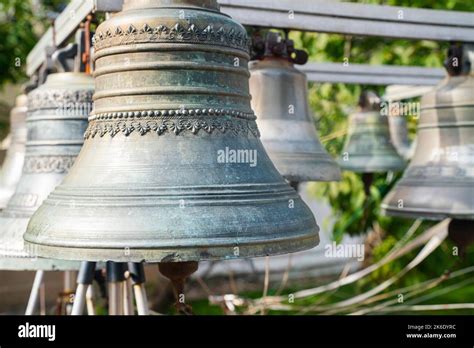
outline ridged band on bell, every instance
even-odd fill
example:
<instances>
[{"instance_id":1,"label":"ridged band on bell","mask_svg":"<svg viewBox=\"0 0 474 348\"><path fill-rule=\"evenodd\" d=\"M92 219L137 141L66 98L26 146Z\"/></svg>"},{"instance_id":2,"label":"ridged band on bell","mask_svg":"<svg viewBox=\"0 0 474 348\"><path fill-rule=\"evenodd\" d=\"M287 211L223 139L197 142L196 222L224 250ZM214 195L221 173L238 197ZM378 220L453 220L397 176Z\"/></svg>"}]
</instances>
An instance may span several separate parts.
<instances>
[{"instance_id":1,"label":"ridged band on bell","mask_svg":"<svg viewBox=\"0 0 474 348\"><path fill-rule=\"evenodd\" d=\"M361 173L372 173L392 171L402 171L407 164L397 152L391 141L388 121L387 117L380 114L380 99L373 91L363 92L360 98L359 105L360 111L349 115L347 138L339 160L339 165L345 170Z\"/></svg>"},{"instance_id":2,"label":"ridged band on bell","mask_svg":"<svg viewBox=\"0 0 474 348\"><path fill-rule=\"evenodd\" d=\"M28 132L26 144L26 151L21 178L16 189L5 210L0 213L0 269L23 270L31 269L58 270L78 269L78 262L40 258L36 257L36 252L34 246L24 246L23 235L26 231L29 219L49 194L62 180L71 167L81 148L83 141L83 135L87 125L87 119L92 103L92 98L94 86L92 77L82 73L58 73L49 75L45 83L28 94L28 112L26 121Z\"/></svg>"},{"instance_id":3,"label":"ridged band on bell","mask_svg":"<svg viewBox=\"0 0 474 348\"><path fill-rule=\"evenodd\" d=\"M333 181L340 180L340 170L336 162L326 151L320 142L313 122L308 103L307 80L305 74L297 70L292 63L283 58L271 57L256 61L252 61L250 65L250 89L252 97L252 107L258 118L257 122L260 130L262 143L279 172L288 180L296 182L313 181Z\"/></svg>"},{"instance_id":4,"label":"ridged band on bell","mask_svg":"<svg viewBox=\"0 0 474 348\"><path fill-rule=\"evenodd\" d=\"M417 143L415 153L409 166L398 183L386 197L382 204L382 208L387 214L408 217L419 217L438 220L448 217L459 219L474 219L474 83L474 74L471 67L474 66L474 45L465 45L462 57L462 65L466 66L459 76L448 76L433 90L423 96L421 102L421 113L417 133Z\"/></svg>"},{"instance_id":5,"label":"ridged band on bell","mask_svg":"<svg viewBox=\"0 0 474 348\"><path fill-rule=\"evenodd\" d=\"M297 251L315 246L318 242L318 228L311 212L292 188L286 184L269 159L260 141L254 115L250 107L247 37L243 27L218 11L217 1L130 1L125 3L123 11L97 27L95 43L96 88L94 108L81 152L66 179L48 198L30 221L25 240L36 247L41 255L70 259L93 260L171 262L258 256Z\"/></svg>"},{"instance_id":6,"label":"ridged band on bell","mask_svg":"<svg viewBox=\"0 0 474 348\"><path fill-rule=\"evenodd\" d=\"M10 119L10 132L11 142L4 161L0 171L0 210L6 207L9 200L14 193L17 184L20 179L25 153L26 132L26 123L27 99L26 95L21 95L16 98L15 107L11 110Z\"/></svg>"}]
</instances>

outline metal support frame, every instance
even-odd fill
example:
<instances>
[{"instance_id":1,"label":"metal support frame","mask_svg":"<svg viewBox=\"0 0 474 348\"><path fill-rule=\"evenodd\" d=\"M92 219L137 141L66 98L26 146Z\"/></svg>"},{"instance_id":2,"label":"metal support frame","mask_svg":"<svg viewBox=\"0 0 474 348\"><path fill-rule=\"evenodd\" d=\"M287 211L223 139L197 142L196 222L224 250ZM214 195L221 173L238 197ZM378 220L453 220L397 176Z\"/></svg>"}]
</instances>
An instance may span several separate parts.
<instances>
[{"instance_id":1,"label":"metal support frame","mask_svg":"<svg viewBox=\"0 0 474 348\"><path fill-rule=\"evenodd\" d=\"M474 14L467 12L424 9L330 1L326 0L281 0L277 1L263 0L219 0L221 11L228 14L238 21L245 25L318 32L337 33L350 35L371 36L380 36L390 38L423 39L447 41L462 41L469 42L474 40Z\"/></svg>"},{"instance_id":2,"label":"metal support frame","mask_svg":"<svg viewBox=\"0 0 474 348\"><path fill-rule=\"evenodd\" d=\"M94 315L96 314L94 300L94 292L93 285L89 285L86 292L86 297L85 295L86 300L87 314L90 315Z\"/></svg>"},{"instance_id":3,"label":"metal support frame","mask_svg":"<svg viewBox=\"0 0 474 348\"><path fill-rule=\"evenodd\" d=\"M394 84L434 86L442 80L446 74L444 69L407 66L373 65L348 63L346 66L342 63L320 63L310 62L297 68L306 74L309 81L318 82L343 83L377 85L390 85Z\"/></svg>"},{"instance_id":4,"label":"metal support frame","mask_svg":"<svg viewBox=\"0 0 474 348\"><path fill-rule=\"evenodd\" d=\"M106 278L108 290L108 299L109 315L134 315L134 310L133 295L137 303L137 311L139 315L144 315L148 314L148 304L144 285L145 281L145 277L144 268L142 263L128 263L130 264L111 262L106 262ZM82 315L85 304L89 315L95 315L92 284L94 279L96 264L95 262L82 262L78 275L77 282L77 287L71 315Z\"/></svg>"},{"instance_id":5,"label":"metal support frame","mask_svg":"<svg viewBox=\"0 0 474 348\"><path fill-rule=\"evenodd\" d=\"M126 277L125 281L123 283L124 300L123 309L123 314L126 315L132 315L135 313L134 312L133 291L130 277Z\"/></svg>"},{"instance_id":6,"label":"metal support frame","mask_svg":"<svg viewBox=\"0 0 474 348\"><path fill-rule=\"evenodd\" d=\"M244 25L274 28L368 36L380 36L390 38L425 39L444 41L457 41L470 42L474 40L474 14L466 12L422 9L340 2L325 0L281 0L277 1L269 0L219 0L222 12L227 13ZM116 12L122 9L123 0L72 0L62 13L56 18L54 25L56 29L54 43L52 27L46 32L27 57L27 72L29 76L33 75L45 60L45 48L49 46L59 46L64 43L85 19L87 15L96 12Z\"/></svg>"},{"instance_id":7,"label":"metal support frame","mask_svg":"<svg viewBox=\"0 0 474 348\"><path fill-rule=\"evenodd\" d=\"M82 315L85 305L87 301L87 290L92 286L96 264L95 262L82 262L78 273L77 280L77 286L72 309L71 315Z\"/></svg>"},{"instance_id":8,"label":"metal support frame","mask_svg":"<svg viewBox=\"0 0 474 348\"><path fill-rule=\"evenodd\" d=\"M145 273L143 263L129 263L128 266L130 278L132 282L133 292L134 292L138 315L148 315L149 311L148 304L145 287Z\"/></svg>"},{"instance_id":9,"label":"metal support frame","mask_svg":"<svg viewBox=\"0 0 474 348\"><path fill-rule=\"evenodd\" d=\"M32 288L25 313L25 315L33 315L34 313L40 297L40 289L42 285L44 276L44 271L42 270L38 270L35 275L35 276Z\"/></svg>"}]
</instances>

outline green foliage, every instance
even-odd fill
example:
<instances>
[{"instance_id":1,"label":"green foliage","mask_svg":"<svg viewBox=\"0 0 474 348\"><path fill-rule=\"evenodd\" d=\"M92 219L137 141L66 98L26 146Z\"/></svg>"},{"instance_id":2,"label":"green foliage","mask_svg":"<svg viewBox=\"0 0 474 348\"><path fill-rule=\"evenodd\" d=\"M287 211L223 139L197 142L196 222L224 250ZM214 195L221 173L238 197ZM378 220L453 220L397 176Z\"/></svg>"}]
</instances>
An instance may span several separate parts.
<instances>
[{"instance_id":1,"label":"green foliage","mask_svg":"<svg viewBox=\"0 0 474 348\"><path fill-rule=\"evenodd\" d=\"M333 183L314 183L311 187L312 192L319 197L328 201L332 208L334 221L333 238L339 242L345 234L359 234L368 232L375 227L382 232L383 239L371 252L371 263L381 260L404 235L413 222L412 220L386 217L380 214L380 204L384 197L400 177L401 173L391 176L384 173L375 174L370 190L370 194L366 196L361 175L350 172L344 172L342 181ZM412 66L441 67L449 44L422 40L397 40L374 37L368 38L328 34L291 32L291 38L295 40L295 45L306 49L310 55L310 60L314 61L343 63L346 57L349 63L408 65ZM368 87L382 95L385 88L367 86L320 83L311 83L309 91L310 105L315 114L315 121L322 141L329 153L338 158L345 140L344 132L347 128L347 115L355 109L360 92ZM446 241L422 263L394 285L402 287L412 285L440 275L447 270L465 267L472 263L472 248L465 261L452 254L452 245ZM389 263L359 282L339 290L332 297L326 298L329 303L372 289L376 285L398 273L415 257L420 250L416 250L396 261ZM474 2L456 0L437 2L427 0L390 0L382 2L387 5L474 11ZM409 122L409 132L414 135L416 127L416 120L412 118ZM465 297L472 296L473 286L468 289L460 289ZM434 223L423 223L419 231L428 229ZM449 302L448 297L435 299L434 303L441 301ZM450 302L462 302L454 294ZM319 301L319 298L308 299L308 304ZM381 4L381 0L364 2Z\"/></svg>"},{"instance_id":2,"label":"green foliage","mask_svg":"<svg viewBox=\"0 0 474 348\"><path fill-rule=\"evenodd\" d=\"M41 1L21 0L0 0L0 65L2 68L0 71L0 88L7 82L17 83L25 80L26 57L37 42L40 37L51 24L52 13L61 11L67 1L63 0L45 0Z\"/></svg>"},{"instance_id":3,"label":"green foliage","mask_svg":"<svg viewBox=\"0 0 474 348\"><path fill-rule=\"evenodd\" d=\"M388 39L377 37L359 37L329 34L293 32L289 34L295 42L295 46L303 48L309 52L310 60L314 61L359 63L364 64L385 64L436 67L441 67L449 43L441 43L424 40L412 40ZM312 186L314 194L325 199L331 204L336 222L333 231L333 239L340 240L345 233L354 234L366 233L376 223L391 234L404 229L406 225L380 215L379 206L385 195L399 178L399 174L388 178L386 173L375 174L369 197L365 197L363 183L360 174L344 173L342 182L336 183L318 183ZM369 88L383 95L384 87L320 83L311 83L309 91L310 105L315 113L315 121L323 143L330 154L336 157L340 154L345 140L344 132L347 128L347 115L355 109L360 92L365 89ZM474 3L456 0L439 2L428 0L387 0L382 3L387 5L470 11L474 10ZM416 121L412 118L409 122L410 133L415 133ZM381 1L362 1L367 3L382 4Z\"/></svg>"},{"instance_id":4,"label":"green foliage","mask_svg":"<svg viewBox=\"0 0 474 348\"><path fill-rule=\"evenodd\" d=\"M0 87L6 82L16 82L24 78L24 67L26 63L26 56L35 44L37 40L37 35L35 34L34 27L36 20L31 5L29 1L7 0L0 0L0 38L0 65L2 68L0 75Z\"/></svg>"}]
</instances>

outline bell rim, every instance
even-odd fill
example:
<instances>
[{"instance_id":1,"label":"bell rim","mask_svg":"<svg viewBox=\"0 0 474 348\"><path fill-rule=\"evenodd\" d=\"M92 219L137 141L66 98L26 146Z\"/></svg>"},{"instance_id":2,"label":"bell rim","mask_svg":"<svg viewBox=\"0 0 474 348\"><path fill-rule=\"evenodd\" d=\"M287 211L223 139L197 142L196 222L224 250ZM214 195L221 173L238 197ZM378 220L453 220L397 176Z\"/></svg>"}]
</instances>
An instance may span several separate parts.
<instances>
[{"instance_id":1,"label":"bell rim","mask_svg":"<svg viewBox=\"0 0 474 348\"><path fill-rule=\"evenodd\" d=\"M113 248L94 248L54 246L43 244L39 244L25 240L25 247L32 248L43 258L47 258L54 255L55 259L78 261L85 261L100 262L104 261L123 262L141 262L152 263L175 262L200 261L227 260L282 255L310 249L318 246L320 242L319 233L319 228L316 224L316 230L306 234L299 238L294 238L280 239L276 241L256 241L238 245L234 244L226 246L194 246L187 248L153 249L145 248L141 249L135 248L130 250L130 255L125 254L123 248L111 249ZM239 248L239 254L234 256L233 251L235 247ZM107 260L103 258L105 252L108 256ZM212 255L208 252L212 250Z\"/></svg>"},{"instance_id":2,"label":"bell rim","mask_svg":"<svg viewBox=\"0 0 474 348\"><path fill-rule=\"evenodd\" d=\"M393 171L394 172L399 172L404 171L407 167L408 163L397 156L361 156L350 154L350 160L346 161L340 158L341 159L336 160L342 171L350 171L358 173L372 173ZM381 165L369 164L369 160L375 162L374 158L379 157L381 161L386 162Z\"/></svg>"},{"instance_id":3,"label":"bell rim","mask_svg":"<svg viewBox=\"0 0 474 348\"><path fill-rule=\"evenodd\" d=\"M381 203L381 209L382 215L411 218L421 218L429 220L441 220L448 218L474 220L474 208L469 209L468 205L464 208L457 206L453 211L453 206L460 201L449 199L443 199L447 202L443 206L439 206L429 209L415 206L415 202L409 197L417 197L426 195L422 190L430 189L436 192L429 196L433 199L439 197L443 197L443 192L440 192L440 187L423 185L420 181L417 186L405 185L400 181L387 195ZM459 191L464 192L467 186L460 186L456 187L450 186L446 186L443 190L448 190L455 195ZM403 189L410 189L410 196L405 196L398 192ZM403 198L403 208L398 208L398 201ZM418 202L418 205L423 204Z\"/></svg>"},{"instance_id":4,"label":"bell rim","mask_svg":"<svg viewBox=\"0 0 474 348\"><path fill-rule=\"evenodd\" d=\"M286 179L290 181L301 182L336 182L342 180L342 174L340 168L332 163L329 162L325 163L318 162L313 165L308 165L309 169L305 170L298 168L294 171L286 170L285 167L296 168L286 165L280 165L274 161L275 165L282 176Z\"/></svg>"},{"instance_id":5,"label":"bell rim","mask_svg":"<svg viewBox=\"0 0 474 348\"><path fill-rule=\"evenodd\" d=\"M405 167L392 166L392 167L388 166L384 167L380 166L379 167L375 166L370 167L356 166L342 166L341 164L341 167L342 171L358 173L375 173L396 172L401 172L403 171Z\"/></svg>"},{"instance_id":6,"label":"bell rim","mask_svg":"<svg viewBox=\"0 0 474 348\"><path fill-rule=\"evenodd\" d=\"M291 182L300 182L298 183L305 182L338 182L342 180L342 176L340 172L341 171L333 171L333 173L324 175L320 173L319 174L317 173L313 175L307 174L309 175L292 175L294 174L281 175L286 179ZM317 169L320 170L322 169Z\"/></svg>"},{"instance_id":7,"label":"bell rim","mask_svg":"<svg viewBox=\"0 0 474 348\"><path fill-rule=\"evenodd\" d=\"M305 182L317 181L324 182L341 181L342 177L341 169L335 159L325 152L303 152L289 153L278 151L273 151L270 149L266 148L268 155L280 174L286 179L290 181Z\"/></svg>"},{"instance_id":8,"label":"bell rim","mask_svg":"<svg viewBox=\"0 0 474 348\"><path fill-rule=\"evenodd\" d=\"M386 204L381 204L381 211L383 215L396 217L409 218L423 218L423 219L436 221L443 220L447 218L459 219L474 220L474 212L458 213L451 213L439 211L428 212L422 209L410 208L404 207L403 210Z\"/></svg>"}]
</instances>

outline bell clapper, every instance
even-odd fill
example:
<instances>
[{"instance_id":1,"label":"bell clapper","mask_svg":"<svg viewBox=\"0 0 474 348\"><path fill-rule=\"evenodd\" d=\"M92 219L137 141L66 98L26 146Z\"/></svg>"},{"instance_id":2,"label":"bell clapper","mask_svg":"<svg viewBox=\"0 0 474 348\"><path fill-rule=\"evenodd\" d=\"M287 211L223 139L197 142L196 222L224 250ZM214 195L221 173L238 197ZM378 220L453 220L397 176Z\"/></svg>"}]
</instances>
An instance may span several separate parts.
<instances>
[{"instance_id":1,"label":"bell clapper","mask_svg":"<svg viewBox=\"0 0 474 348\"><path fill-rule=\"evenodd\" d=\"M461 260L465 257L467 248L474 243L474 220L469 220L453 219L450 223L448 229L448 235L450 239L454 242L455 246L459 248L458 254Z\"/></svg>"},{"instance_id":2,"label":"bell clapper","mask_svg":"<svg viewBox=\"0 0 474 348\"><path fill-rule=\"evenodd\" d=\"M374 179L374 173L363 173L362 175L362 179L364 186L364 191L366 195L366 201L369 199L370 195L370 189Z\"/></svg>"},{"instance_id":3,"label":"bell clapper","mask_svg":"<svg viewBox=\"0 0 474 348\"><path fill-rule=\"evenodd\" d=\"M175 294L176 301L175 305L178 313L186 315L192 315L192 308L185 303L185 298L184 291L186 279L198 269L198 262L171 262L167 263L158 263L160 273L171 281Z\"/></svg>"},{"instance_id":4,"label":"bell clapper","mask_svg":"<svg viewBox=\"0 0 474 348\"><path fill-rule=\"evenodd\" d=\"M362 179L364 187L365 197L365 202L363 208L363 218L364 226L366 223L369 215L369 211L370 197L370 189L374 179L374 173L362 173Z\"/></svg>"}]
</instances>

